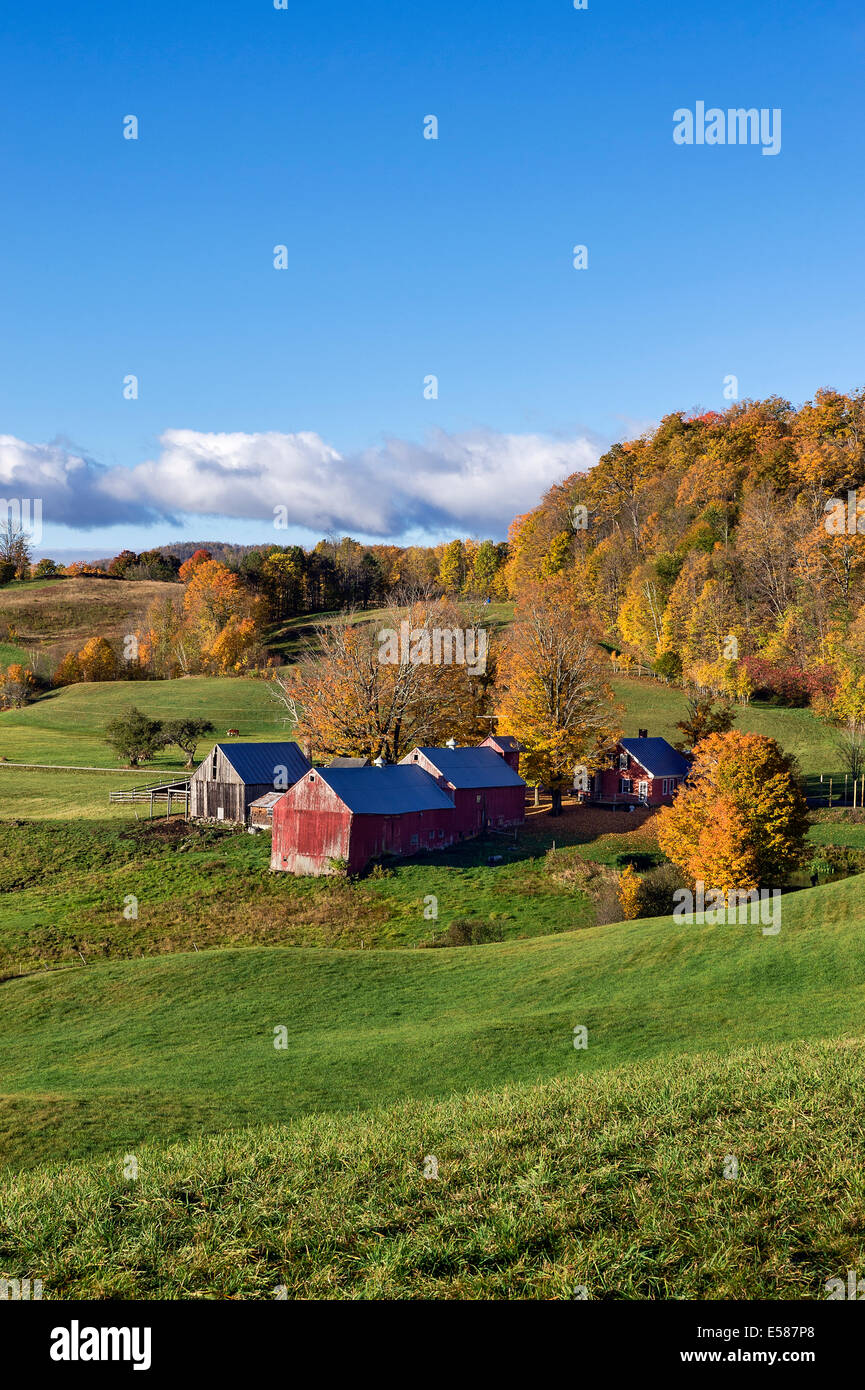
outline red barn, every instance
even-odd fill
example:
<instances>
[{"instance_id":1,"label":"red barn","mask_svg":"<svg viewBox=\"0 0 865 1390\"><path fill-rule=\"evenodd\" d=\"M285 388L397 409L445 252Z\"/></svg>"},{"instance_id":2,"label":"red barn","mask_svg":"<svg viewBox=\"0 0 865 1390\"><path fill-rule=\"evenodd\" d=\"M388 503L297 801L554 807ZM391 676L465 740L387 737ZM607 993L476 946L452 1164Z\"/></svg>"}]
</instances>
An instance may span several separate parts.
<instances>
[{"instance_id":1,"label":"red barn","mask_svg":"<svg viewBox=\"0 0 865 1390\"><path fill-rule=\"evenodd\" d=\"M504 749L500 752L487 740L481 747L417 747L402 760L402 765L416 764L432 776L440 787L452 798L456 812L457 834L460 839L475 837L487 828L502 829L522 825L525 820L525 798L526 784L506 759L506 753L519 759L519 747Z\"/></svg>"},{"instance_id":2,"label":"red barn","mask_svg":"<svg viewBox=\"0 0 865 1390\"><path fill-rule=\"evenodd\" d=\"M589 780L589 798L593 803L613 806L624 805L658 806L671 803L677 788L687 777L690 767L688 759L662 738L641 736L636 738L623 738L617 744L611 759L611 765L594 773Z\"/></svg>"},{"instance_id":3,"label":"red barn","mask_svg":"<svg viewBox=\"0 0 865 1390\"><path fill-rule=\"evenodd\" d=\"M335 871L337 861L354 874L372 860L384 854L409 855L450 846L456 838L456 819L453 801L421 767L399 765L313 769L286 792L274 806L271 869L303 874L327 874Z\"/></svg>"}]
</instances>

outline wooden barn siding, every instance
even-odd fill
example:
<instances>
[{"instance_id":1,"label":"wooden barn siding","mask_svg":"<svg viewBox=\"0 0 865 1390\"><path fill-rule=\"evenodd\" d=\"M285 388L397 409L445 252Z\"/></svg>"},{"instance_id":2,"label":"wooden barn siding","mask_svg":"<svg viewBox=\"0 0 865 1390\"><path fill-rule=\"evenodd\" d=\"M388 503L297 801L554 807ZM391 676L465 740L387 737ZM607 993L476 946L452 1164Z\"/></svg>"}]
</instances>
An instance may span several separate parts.
<instances>
[{"instance_id":1,"label":"wooden barn siding","mask_svg":"<svg viewBox=\"0 0 865 1390\"><path fill-rule=\"evenodd\" d=\"M190 782L190 816L195 819L218 819L218 810L222 806L224 820L235 823L246 823L248 811L251 803L267 792L273 790L273 782L262 784L244 784L222 751L217 749L216 780L212 780L210 774L212 759L211 752L195 771Z\"/></svg>"},{"instance_id":2,"label":"wooden barn siding","mask_svg":"<svg viewBox=\"0 0 865 1390\"><path fill-rule=\"evenodd\" d=\"M482 832L485 826L494 829L503 829L523 824L525 820L525 787L509 787L454 789L448 787L449 794L454 797L458 832L465 838L470 838Z\"/></svg>"},{"instance_id":3,"label":"wooden barn siding","mask_svg":"<svg viewBox=\"0 0 865 1390\"><path fill-rule=\"evenodd\" d=\"M448 847L454 843L456 832L454 811L448 807L435 810L415 811L391 816L369 815L354 815L350 831L350 867L356 872L372 859L386 853L408 857L420 853ZM418 843L411 844L415 836Z\"/></svg>"},{"instance_id":4,"label":"wooden barn siding","mask_svg":"<svg viewBox=\"0 0 865 1390\"><path fill-rule=\"evenodd\" d=\"M271 869L296 873L317 874L330 872L329 859L348 859L351 814L329 787L317 776L311 780L308 774L274 804Z\"/></svg>"}]
</instances>

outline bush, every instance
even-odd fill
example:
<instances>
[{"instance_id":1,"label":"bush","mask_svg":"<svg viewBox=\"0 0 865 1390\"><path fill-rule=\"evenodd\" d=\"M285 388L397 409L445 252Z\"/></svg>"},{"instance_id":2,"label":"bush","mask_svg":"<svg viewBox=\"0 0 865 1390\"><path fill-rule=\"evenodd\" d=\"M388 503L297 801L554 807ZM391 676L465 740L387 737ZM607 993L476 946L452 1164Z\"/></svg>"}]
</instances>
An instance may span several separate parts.
<instances>
[{"instance_id":1,"label":"bush","mask_svg":"<svg viewBox=\"0 0 865 1390\"><path fill-rule=\"evenodd\" d=\"M503 930L499 922L492 918L488 921L481 920L473 921L467 918L455 918L444 934L434 938L429 944L432 948L443 948L486 944L503 941Z\"/></svg>"},{"instance_id":2,"label":"bush","mask_svg":"<svg viewBox=\"0 0 865 1390\"><path fill-rule=\"evenodd\" d=\"M747 675L753 687L753 698L761 699L773 704L804 708L815 695L830 696L834 689L834 676L827 666L816 666L806 671L793 665L783 666L756 656L747 656L741 659L740 665Z\"/></svg>"},{"instance_id":3,"label":"bush","mask_svg":"<svg viewBox=\"0 0 865 1390\"><path fill-rule=\"evenodd\" d=\"M666 863L651 870L642 877L641 884L640 901L641 915L648 917L671 915L675 906L673 896L676 891L687 886L684 877L676 866L671 863Z\"/></svg>"}]
</instances>

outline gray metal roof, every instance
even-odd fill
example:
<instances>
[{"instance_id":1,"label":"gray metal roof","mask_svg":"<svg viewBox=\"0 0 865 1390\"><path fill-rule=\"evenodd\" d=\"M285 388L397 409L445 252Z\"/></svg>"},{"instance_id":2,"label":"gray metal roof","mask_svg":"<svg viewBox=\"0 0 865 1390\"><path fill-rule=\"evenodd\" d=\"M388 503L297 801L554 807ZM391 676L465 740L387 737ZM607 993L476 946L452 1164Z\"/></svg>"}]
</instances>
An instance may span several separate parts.
<instances>
[{"instance_id":1,"label":"gray metal roof","mask_svg":"<svg viewBox=\"0 0 865 1390\"><path fill-rule=\"evenodd\" d=\"M276 742L217 744L225 757L246 785L270 785L285 782L285 789L297 781L310 769L311 764L295 742Z\"/></svg>"},{"instance_id":2,"label":"gray metal roof","mask_svg":"<svg viewBox=\"0 0 865 1390\"><path fill-rule=\"evenodd\" d=\"M351 811L357 814L400 814L409 812L454 809L452 801L429 774L419 767L399 764L380 767L314 769L315 774L327 784Z\"/></svg>"},{"instance_id":3,"label":"gray metal roof","mask_svg":"<svg viewBox=\"0 0 865 1390\"><path fill-rule=\"evenodd\" d=\"M490 747L465 747L461 748L423 747L413 751L403 759L402 763L411 763L415 751L423 754L442 776L456 788L465 789L516 786L525 787L525 782L505 761L503 757Z\"/></svg>"},{"instance_id":4,"label":"gray metal roof","mask_svg":"<svg viewBox=\"0 0 865 1390\"><path fill-rule=\"evenodd\" d=\"M331 759L327 766L331 768L362 767L370 765L368 757L336 756Z\"/></svg>"},{"instance_id":5,"label":"gray metal roof","mask_svg":"<svg viewBox=\"0 0 865 1390\"><path fill-rule=\"evenodd\" d=\"M250 810L257 807L271 809L284 793L283 791L270 791L250 803Z\"/></svg>"},{"instance_id":6,"label":"gray metal roof","mask_svg":"<svg viewBox=\"0 0 865 1390\"><path fill-rule=\"evenodd\" d=\"M653 777L667 777L672 776L684 778L690 769L690 764L683 754L674 749L666 739L657 737L651 738L624 738L620 740L621 746Z\"/></svg>"}]
</instances>

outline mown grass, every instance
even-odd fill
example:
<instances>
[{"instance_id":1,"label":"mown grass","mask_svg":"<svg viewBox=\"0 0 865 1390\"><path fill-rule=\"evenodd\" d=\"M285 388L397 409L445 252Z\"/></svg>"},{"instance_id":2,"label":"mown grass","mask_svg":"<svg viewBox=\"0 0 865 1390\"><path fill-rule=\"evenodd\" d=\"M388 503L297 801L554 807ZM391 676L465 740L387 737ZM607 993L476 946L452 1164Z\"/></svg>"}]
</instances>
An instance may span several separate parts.
<instances>
[{"instance_id":1,"label":"mown grass","mask_svg":"<svg viewBox=\"0 0 865 1390\"><path fill-rule=\"evenodd\" d=\"M824 1299L826 1281L862 1267L865 1250L865 1171L860 1161L865 1107L865 1043L851 1040L731 1052L729 1056L666 1059L586 1076L575 1052L565 1075L545 1084L463 1095L432 1104L419 1100L359 1116L314 1116L283 1126L256 1127L165 1148L148 1141L80 1164L54 1164L0 1180L0 1273L43 1280L45 1298L62 1299L574 1299Z\"/></svg>"},{"instance_id":2,"label":"mown grass","mask_svg":"<svg viewBox=\"0 0 865 1390\"><path fill-rule=\"evenodd\" d=\"M215 734L203 738L199 750L201 757L213 741L225 741L227 728L238 727L241 741L281 740L292 737L285 709L272 699L267 682L259 679L191 677L168 681L125 681L78 684L53 691L23 709L0 712L0 755L11 762L116 768L124 766L103 738L107 723L132 704L153 718L168 719L186 715L208 719L215 725ZM154 780L162 771L182 768L183 758L177 749L168 748L139 770L139 781ZM10 801L19 783L6 781L17 776L15 769L0 767L0 814L14 813Z\"/></svg>"},{"instance_id":3,"label":"mown grass","mask_svg":"<svg viewBox=\"0 0 865 1390\"><path fill-rule=\"evenodd\" d=\"M360 880L302 878L270 872L270 837L188 825L177 816L167 825L163 817L130 821L127 807L105 807L113 775L89 773L94 798L99 793L99 812L120 811L113 819L95 820L96 810L76 803L79 779L69 774L21 774L51 783L71 814L66 821L0 821L0 976L87 960L133 957L193 948L272 944L349 948L404 947L430 943L460 917L493 925L506 941L584 928L615 913L615 875L628 863L643 871L663 861L654 832L654 820L567 805L560 819L532 807L516 841L501 836L467 843L433 855L395 861ZM864 827L846 824L833 812L833 822L814 826L813 845L855 846Z\"/></svg>"},{"instance_id":4,"label":"mown grass","mask_svg":"<svg viewBox=\"0 0 865 1390\"><path fill-rule=\"evenodd\" d=\"M18 1164L258 1122L281 1121L318 1110L352 1110L412 1097L438 1100L460 1091L606 1069L631 1061L797 1040L805 1047L820 1038L855 1037L865 1032L865 879L857 876L786 897L780 935L764 936L759 925L717 925L658 918L506 943L435 951L221 950L90 965L8 981L1 986L0 1049L4 1060L0 1155ZM573 1028L588 1028L589 1050L574 1051ZM277 1026L287 1028L285 1051L273 1046Z\"/></svg>"}]
</instances>

